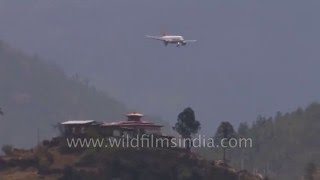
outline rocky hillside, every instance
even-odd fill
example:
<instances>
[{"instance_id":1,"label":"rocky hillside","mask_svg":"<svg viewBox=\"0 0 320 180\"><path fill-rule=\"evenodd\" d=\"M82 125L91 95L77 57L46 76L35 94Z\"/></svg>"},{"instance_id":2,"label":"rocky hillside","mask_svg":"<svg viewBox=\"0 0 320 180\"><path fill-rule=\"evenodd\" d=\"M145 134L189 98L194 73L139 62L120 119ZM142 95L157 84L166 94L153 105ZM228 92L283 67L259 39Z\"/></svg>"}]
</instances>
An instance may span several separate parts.
<instances>
[{"instance_id":1,"label":"rocky hillside","mask_svg":"<svg viewBox=\"0 0 320 180\"><path fill-rule=\"evenodd\" d=\"M240 171L232 168L218 161L208 161L192 153L187 152L183 150L171 149L114 149L110 148L100 149L89 149L79 152L66 152L60 147L47 142L46 145L42 145L30 150L7 149L7 155L0 158L0 179L7 180L11 179L22 180L44 180L87 180L91 179L100 180L151 180L216 180L259 180L259 177L251 174L246 171Z\"/></svg>"}]
</instances>

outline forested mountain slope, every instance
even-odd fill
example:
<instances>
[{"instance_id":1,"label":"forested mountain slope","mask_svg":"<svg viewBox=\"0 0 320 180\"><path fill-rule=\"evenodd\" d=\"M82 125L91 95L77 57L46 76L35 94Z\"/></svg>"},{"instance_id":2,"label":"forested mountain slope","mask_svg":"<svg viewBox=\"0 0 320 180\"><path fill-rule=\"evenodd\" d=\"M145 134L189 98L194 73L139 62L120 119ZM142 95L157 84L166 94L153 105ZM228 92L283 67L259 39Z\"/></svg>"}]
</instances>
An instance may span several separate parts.
<instances>
[{"instance_id":1,"label":"forested mountain slope","mask_svg":"<svg viewBox=\"0 0 320 180\"><path fill-rule=\"evenodd\" d=\"M305 173L305 168L308 163L313 163L319 166L320 162L320 103L313 103L304 109L300 108L290 113L283 113L279 112L273 117L265 117L259 116L251 126L246 123L241 123L238 129L237 136L241 137L252 138L253 142L253 147L228 149L228 158L234 166L252 171L256 170L264 174L284 180L300 179ZM212 150L204 150L203 152L208 157L216 159L221 159L221 151L216 149Z\"/></svg>"},{"instance_id":2,"label":"forested mountain slope","mask_svg":"<svg viewBox=\"0 0 320 180\"><path fill-rule=\"evenodd\" d=\"M0 117L0 145L7 144L11 144L15 146L33 146L37 141L39 133L39 139L44 139L53 136L57 131L52 127L57 123L69 119L90 119L102 121L116 121L124 119L124 114L128 112L128 108L123 104L114 99L104 92L98 90L94 87L86 80L77 76L68 77L61 68L53 64L50 64L36 56L30 56L9 46L5 42L0 42L0 106L6 115Z\"/></svg>"}]
</instances>

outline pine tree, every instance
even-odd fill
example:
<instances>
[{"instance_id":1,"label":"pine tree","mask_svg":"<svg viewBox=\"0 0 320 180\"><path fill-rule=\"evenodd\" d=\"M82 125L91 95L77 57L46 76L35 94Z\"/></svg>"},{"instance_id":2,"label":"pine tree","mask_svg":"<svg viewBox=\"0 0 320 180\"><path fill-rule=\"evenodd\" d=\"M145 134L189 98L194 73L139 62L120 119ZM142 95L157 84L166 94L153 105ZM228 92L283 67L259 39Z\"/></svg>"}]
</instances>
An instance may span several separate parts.
<instances>
[{"instance_id":1,"label":"pine tree","mask_svg":"<svg viewBox=\"0 0 320 180\"><path fill-rule=\"evenodd\" d=\"M215 135L215 139L219 142L225 144L219 144L222 146L223 150L223 160L225 163L226 159L226 152L228 145L229 142L231 138L235 137L235 133L236 134L232 125L228 122L222 122L218 128Z\"/></svg>"}]
</instances>

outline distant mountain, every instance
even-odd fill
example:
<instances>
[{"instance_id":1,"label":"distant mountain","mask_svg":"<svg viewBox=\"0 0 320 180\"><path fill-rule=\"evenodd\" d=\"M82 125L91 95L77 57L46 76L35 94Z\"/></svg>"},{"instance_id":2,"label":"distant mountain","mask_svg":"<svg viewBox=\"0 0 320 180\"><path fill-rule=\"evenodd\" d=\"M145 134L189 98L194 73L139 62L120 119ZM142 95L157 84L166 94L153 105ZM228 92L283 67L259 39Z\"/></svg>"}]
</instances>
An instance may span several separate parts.
<instances>
[{"instance_id":1,"label":"distant mountain","mask_svg":"<svg viewBox=\"0 0 320 180\"><path fill-rule=\"evenodd\" d=\"M219 120L227 120L235 124L253 119L259 114L270 115L279 110L288 111L300 105L304 107L311 101L320 99L319 69L320 59L319 45L320 40L319 1L284 0L280 1L178 1L166 0L158 1L136 0L105 1L101 0L80 1L76 0L63 1L51 0L30 0L26 1L0 0L0 38L29 53L36 53L48 60L60 64L68 75L76 73L89 78L92 83L127 105L152 114L158 113L172 123L176 122L176 115L187 106L191 106L197 114L197 119L206 124L200 131L205 134L212 135L212 128L219 126ZM162 31L200 40L199 42L185 48L165 47L161 44L145 38L145 35L159 35Z\"/></svg>"},{"instance_id":2,"label":"distant mountain","mask_svg":"<svg viewBox=\"0 0 320 180\"><path fill-rule=\"evenodd\" d=\"M42 60L36 56L30 56L20 51L9 46L5 42L0 42L0 106L6 115L0 117L0 145L5 144L12 144L16 146L32 146L37 142L38 138L42 139L52 137L57 131L52 127L57 123L69 119L92 119L102 121L117 121L123 119L123 115L129 111L125 105L112 98L106 93L98 90L89 84L87 80L76 75L71 77L67 76L61 68L54 64L51 64Z\"/></svg>"}]
</instances>

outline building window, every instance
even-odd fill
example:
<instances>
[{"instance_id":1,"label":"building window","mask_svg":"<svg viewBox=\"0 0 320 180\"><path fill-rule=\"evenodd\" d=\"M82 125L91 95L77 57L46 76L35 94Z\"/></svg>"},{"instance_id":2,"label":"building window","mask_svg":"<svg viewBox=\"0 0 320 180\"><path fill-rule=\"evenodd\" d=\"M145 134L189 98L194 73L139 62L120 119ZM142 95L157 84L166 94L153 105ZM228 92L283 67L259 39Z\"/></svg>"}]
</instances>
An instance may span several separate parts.
<instances>
[{"instance_id":1,"label":"building window","mask_svg":"<svg viewBox=\"0 0 320 180\"><path fill-rule=\"evenodd\" d=\"M85 128L83 127L81 127L81 133L84 134L85 132Z\"/></svg>"}]
</instances>

